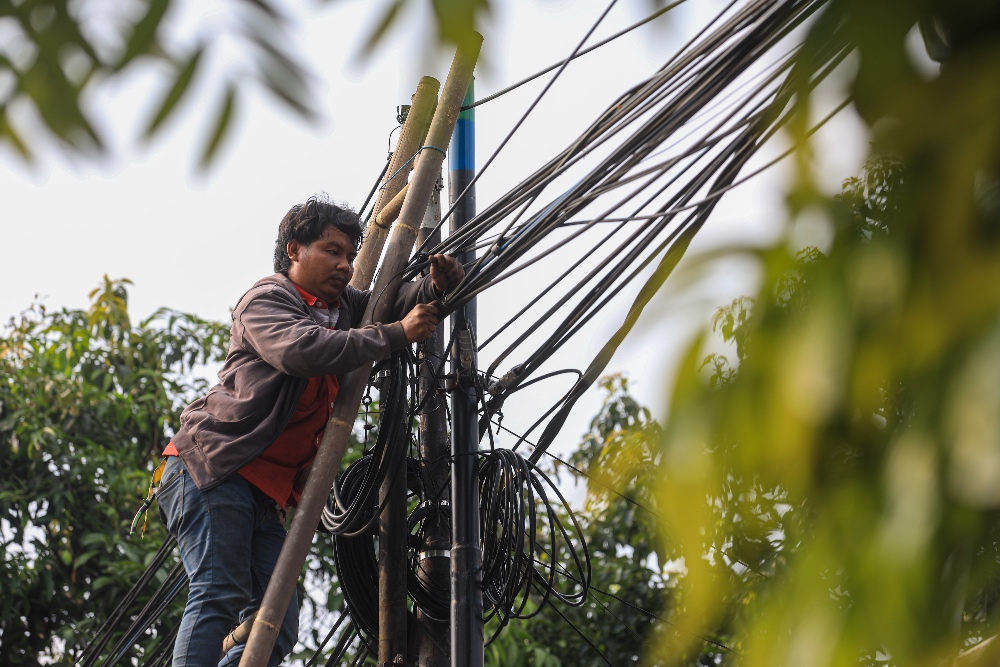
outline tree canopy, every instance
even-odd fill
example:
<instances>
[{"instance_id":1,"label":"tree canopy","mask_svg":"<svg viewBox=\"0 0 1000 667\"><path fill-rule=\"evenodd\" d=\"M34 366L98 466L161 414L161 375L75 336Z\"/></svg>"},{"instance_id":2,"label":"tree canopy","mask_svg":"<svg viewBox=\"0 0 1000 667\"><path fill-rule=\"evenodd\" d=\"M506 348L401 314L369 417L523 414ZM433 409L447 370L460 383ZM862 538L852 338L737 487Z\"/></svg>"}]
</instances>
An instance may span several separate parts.
<instances>
[{"instance_id":1,"label":"tree canopy","mask_svg":"<svg viewBox=\"0 0 1000 667\"><path fill-rule=\"evenodd\" d=\"M41 659L71 663L143 571L165 536L159 521L149 521L149 538L128 540L129 525L148 487L152 465L176 426L180 409L195 393L205 388L207 382L195 373L200 365L220 360L227 349L228 326L163 308L142 322L132 324L127 308L127 280L106 280L92 295L90 310L50 310L38 303L6 325L0 345L0 520L0 547L4 576L0 578L0 636L6 665L37 665Z\"/></svg>"}]
</instances>

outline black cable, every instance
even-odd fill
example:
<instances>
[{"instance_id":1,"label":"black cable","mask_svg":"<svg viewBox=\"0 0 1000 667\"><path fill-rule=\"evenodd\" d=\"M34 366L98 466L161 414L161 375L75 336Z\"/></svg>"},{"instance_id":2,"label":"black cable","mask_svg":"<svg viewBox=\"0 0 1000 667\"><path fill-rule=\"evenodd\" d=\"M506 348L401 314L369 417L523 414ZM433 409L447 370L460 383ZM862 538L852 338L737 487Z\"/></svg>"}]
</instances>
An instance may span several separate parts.
<instances>
[{"instance_id":1,"label":"black cable","mask_svg":"<svg viewBox=\"0 0 1000 667\"><path fill-rule=\"evenodd\" d=\"M336 632L344 622L350 619L349 614L342 610L338 618L322 641L316 648L312 656L304 667L313 667L321 655L323 650L333 637Z\"/></svg>"},{"instance_id":2,"label":"black cable","mask_svg":"<svg viewBox=\"0 0 1000 667\"><path fill-rule=\"evenodd\" d=\"M370 453L347 469L333 488L321 516L322 524L327 531L351 537L367 532L377 522L377 513L373 516L369 511L373 503L378 506L377 500L380 486L390 471L398 468L405 455L405 446L397 444L406 441L408 371L407 352L400 351L393 354L387 366L379 365L376 370L383 368L388 370L387 381L383 383L383 393L380 399L381 417L376 445ZM349 500L344 498L341 490L346 484L351 484L351 495ZM360 481L348 476L362 474ZM378 465L370 465L370 461L376 461Z\"/></svg>"},{"instance_id":3,"label":"black cable","mask_svg":"<svg viewBox=\"0 0 1000 667\"><path fill-rule=\"evenodd\" d=\"M169 632L165 634L156 648L149 657L148 661L144 663L144 667L166 667L167 663L172 660L172 655L175 641L180 625L179 621Z\"/></svg>"},{"instance_id":4,"label":"black cable","mask_svg":"<svg viewBox=\"0 0 1000 667\"><path fill-rule=\"evenodd\" d=\"M92 667L102 652L125 615L142 591L153 578L173 551L176 541L172 536L167 536L162 545L136 583L112 612L104 624L100 627L91 641L85 648L76 666L81 667Z\"/></svg>"},{"instance_id":5,"label":"black cable","mask_svg":"<svg viewBox=\"0 0 1000 667\"><path fill-rule=\"evenodd\" d=\"M376 192L379 190L380 183L387 172L394 152L390 151L387 156L386 161L380 173L360 209L359 220L367 220L371 213L370 211L366 213L365 210Z\"/></svg>"},{"instance_id":6,"label":"black cable","mask_svg":"<svg viewBox=\"0 0 1000 667\"><path fill-rule=\"evenodd\" d=\"M113 667L122 659L137 641L139 637L151 626L180 592L187 583L187 579L182 563L178 562L171 569L162 583L137 615L110 652L111 656L102 663L102 667Z\"/></svg>"},{"instance_id":7,"label":"black cable","mask_svg":"<svg viewBox=\"0 0 1000 667\"><path fill-rule=\"evenodd\" d=\"M663 7L644 19L573 55L570 59L575 59L587 54L652 21L686 1L687 0L678 0ZM499 91L465 106L461 107L461 111L466 111L496 99L560 67L566 61L560 61L521 80Z\"/></svg>"},{"instance_id":8,"label":"black cable","mask_svg":"<svg viewBox=\"0 0 1000 667\"><path fill-rule=\"evenodd\" d=\"M653 518L661 522L665 519L658 513L646 506L605 483L598 478L594 477L565 460L546 450L545 455L559 463L569 468L588 481L596 484L623 500L646 513ZM723 549L709 545L710 549L745 567L750 571L766 579L768 575ZM517 438L519 442L525 443L534 449L537 445L527 439L524 434L519 434L497 422L496 427Z\"/></svg>"},{"instance_id":9,"label":"black cable","mask_svg":"<svg viewBox=\"0 0 1000 667\"><path fill-rule=\"evenodd\" d=\"M481 506L480 513L482 549L482 579L484 606L488 611L486 619L496 619L497 623L490 641L496 638L512 618L532 618L550 600L574 606L584 603L591 575L590 555L580 525L568 503L554 483L538 468L511 450L496 449L482 454L479 469ZM562 563L555 557L551 563L544 563L537 557L543 553L568 555L569 561ZM561 580L572 580L577 588L564 588ZM561 516L567 517L572 527L567 527ZM576 577L565 577L563 572L574 572ZM528 608L529 597L533 602L533 609Z\"/></svg>"},{"instance_id":10,"label":"black cable","mask_svg":"<svg viewBox=\"0 0 1000 667\"><path fill-rule=\"evenodd\" d=\"M451 206L442 216L435 228L430 231L427 238L432 238L434 233L450 216L476 184L481 176L491 164L531 113L569 64L618 0L612 0L607 7L574 50L561 65L556 73L550 80L506 136L461 193L453 199ZM417 251L422 251L425 245L421 244Z\"/></svg>"}]
</instances>

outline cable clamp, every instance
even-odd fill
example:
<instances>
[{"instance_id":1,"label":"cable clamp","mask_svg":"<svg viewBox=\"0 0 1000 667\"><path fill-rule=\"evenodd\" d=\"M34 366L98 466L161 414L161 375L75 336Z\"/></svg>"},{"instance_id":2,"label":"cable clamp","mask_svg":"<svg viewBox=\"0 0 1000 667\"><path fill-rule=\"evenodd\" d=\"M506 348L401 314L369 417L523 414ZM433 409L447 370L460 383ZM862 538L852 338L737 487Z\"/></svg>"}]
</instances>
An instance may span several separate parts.
<instances>
[{"instance_id":1,"label":"cable clamp","mask_svg":"<svg viewBox=\"0 0 1000 667\"><path fill-rule=\"evenodd\" d=\"M470 373L475 366L476 358L476 352L472 337L472 333L467 329L463 329L458 332L459 364L464 375Z\"/></svg>"},{"instance_id":2,"label":"cable clamp","mask_svg":"<svg viewBox=\"0 0 1000 667\"><path fill-rule=\"evenodd\" d=\"M428 550L419 552L419 560L427 560L433 558L450 558L450 550L444 550L440 549L438 550Z\"/></svg>"},{"instance_id":3,"label":"cable clamp","mask_svg":"<svg viewBox=\"0 0 1000 667\"><path fill-rule=\"evenodd\" d=\"M514 366L502 377L498 380L492 383L487 387L487 391L494 396L499 396L507 390L513 383L519 379L521 373L524 368L525 364L521 363Z\"/></svg>"}]
</instances>

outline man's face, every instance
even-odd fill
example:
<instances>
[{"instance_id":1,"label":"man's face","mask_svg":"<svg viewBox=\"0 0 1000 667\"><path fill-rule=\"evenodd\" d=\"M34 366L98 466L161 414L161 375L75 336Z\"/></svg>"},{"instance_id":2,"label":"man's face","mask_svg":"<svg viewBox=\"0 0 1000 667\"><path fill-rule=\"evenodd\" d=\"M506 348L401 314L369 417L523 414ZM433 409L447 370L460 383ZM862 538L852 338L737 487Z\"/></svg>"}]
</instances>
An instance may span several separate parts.
<instances>
[{"instance_id":1,"label":"man's face","mask_svg":"<svg viewBox=\"0 0 1000 667\"><path fill-rule=\"evenodd\" d=\"M311 294L324 300L331 305L338 299L353 275L353 264L356 256L356 252L349 236L334 226L327 226L318 239L308 244L301 244L295 240L288 242L287 249L291 264L287 275L292 281Z\"/></svg>"}]
</instances>

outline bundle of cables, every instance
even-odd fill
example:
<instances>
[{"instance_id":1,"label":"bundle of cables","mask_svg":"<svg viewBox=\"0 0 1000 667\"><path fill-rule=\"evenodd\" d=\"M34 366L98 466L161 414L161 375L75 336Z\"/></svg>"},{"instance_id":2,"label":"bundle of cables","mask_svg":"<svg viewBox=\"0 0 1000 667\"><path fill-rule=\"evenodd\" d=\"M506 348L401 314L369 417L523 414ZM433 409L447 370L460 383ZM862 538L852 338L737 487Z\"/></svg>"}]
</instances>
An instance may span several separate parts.
<instances>
[{"instance_id":1,"label":"bundle of cables","mask_svg":"<svg viewBox=\"0 0 1000 667\"><path fill-rule=\"evenodd\" d=\"M597 379L647 303L671 273L724 194L770 166L792 149L741 178L739 173L800 110L795 101L818 86L851 53L851 36L834 25L824 43L803 56L796 40L801 28L824 4L824 0L751 0L730 3L709 26L684 46L661 69L617 98L575 141L437 245L419 249L428 254L478 250L483 252L466 269L465 279L438 304L448 314L487 289L563 252L565 270L525 303L511 319L478 345L480 352L508 328L514 341L496 353L485 375L492 380L502 364L517 361L491 399L492 412L525 380L536 375L553 354L637 280L645 279L623 324L555 408L538 421L547 421L531 458L535 462L552 442L576 401ZM418 253L408 272L421 271L423 254ZM845 99L821 124L848 103Z\"/></svg>"},{"instance_id":2,"label":"bundle of cables","mask_svg":"<svg viewBox=\"0 0 1000 667\"><path fill-rule=\"evenodd\" d=\"M363 521L369 527L352 535L334 534L335 562L346 604L350 614L361 633L364 641L370 646L377 646L378 630L378 564L377 547L379 506L376 497L359 511L359 521ZM364 480L370 473L375 459L370 453L350 465L338 482L339 494L348 501L355 500L363 489ZM419 481L418 465L415 459L405 459L407 487L414 487ZM408 580L408 590L412 592L417 584L416 574L411 570Z\"/></svg>"},{"instance_id":3,"label":"bundle of cables","mask_svg":"<svg viewBox=\"0 0 1000 667\"><path fill-rule=\"evenodd\" d=\"M483 549L482 580L487 620L497 619L491 642L513 618L530 618L550 601L581 606L587 597L590 580L589 553L578 521L557 486L534 464L511 450L498 449L482 454L480 461L480 520ZM405 351L392 356L382 383L379 426L375 446L345 470L331 493L323 515L323 526L333 534L336 566L347 607L367 646L375 645L378 634L378 581L377 546L380 486L387 477L406 484L410 493L408 594L418 608L433 618L446 619L450 608L450 591L432 585L419 571L424 528L428 521L449 523L446 507L438 498L428 498L421 484L420 461L406 456L411 434L408 394L410 370Z\"/></svg>"}]
</instances>

